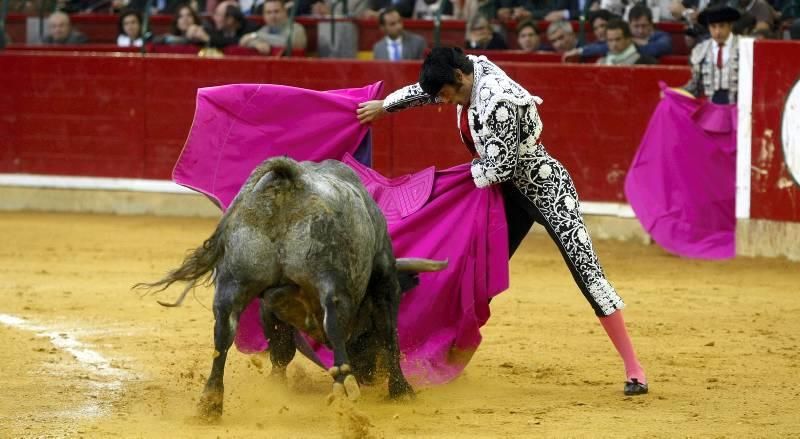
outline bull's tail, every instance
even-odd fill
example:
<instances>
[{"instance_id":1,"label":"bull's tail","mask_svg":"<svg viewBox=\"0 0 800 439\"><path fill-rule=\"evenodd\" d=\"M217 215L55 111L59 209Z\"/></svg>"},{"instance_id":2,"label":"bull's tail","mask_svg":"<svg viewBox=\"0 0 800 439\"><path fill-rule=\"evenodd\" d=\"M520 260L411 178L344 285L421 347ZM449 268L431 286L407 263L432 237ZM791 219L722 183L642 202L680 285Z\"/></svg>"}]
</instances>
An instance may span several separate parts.
<instances>
[{"instance_id":1,"label":"bull's tail","mask_svg":"<svg viewBox=\"0 0 800 439\"><path fill-rule=\"evenodd\" d=\"M160 280L152 283L138 283L132 288L152 290L158 288L153 293L163 291L175 282L188 282L187 286L177 300L173 303L157 302L164 306L179 306L190 290L199 284L211 282L213 278L213 269L224 254L224 244L222 236L228 216L225 215L212 235L199 247L186 256L181 266L173 270Z\"/></svg>"},{"instance_id":2,"label":"bull's tail","mask_svg":"<svg viewBox=\"0 0 800 439\"><path fill-rule=\"evenodd\" d=\"M297 181L303 170L299 163L288 157L278 157L270 160L257 170L261 175L256 174L253 177L254 184L251 189L253 193L260 193L266 188L280 182L292 182Z\"/></svg>"}]
</instances>

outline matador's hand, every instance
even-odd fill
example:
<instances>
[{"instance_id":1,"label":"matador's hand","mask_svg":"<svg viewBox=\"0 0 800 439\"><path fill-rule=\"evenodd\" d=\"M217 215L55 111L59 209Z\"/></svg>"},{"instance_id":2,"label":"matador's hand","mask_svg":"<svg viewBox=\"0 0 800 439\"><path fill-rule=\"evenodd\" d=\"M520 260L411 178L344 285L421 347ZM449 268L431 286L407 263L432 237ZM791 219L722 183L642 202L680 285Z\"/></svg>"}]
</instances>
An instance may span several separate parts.
<instances>
[{"instance_id":1,"label":"matador's hand","mask_svg":"<svg viewBox=\"0 0 800 439\"><path fill-rule=\"evenodd\" d=\"M357 111L357 117L361 123L369 123L383 116L386 112L383 107L383 100L370 100L372 101L361 102Z\"/></svg>"}]
</instances>

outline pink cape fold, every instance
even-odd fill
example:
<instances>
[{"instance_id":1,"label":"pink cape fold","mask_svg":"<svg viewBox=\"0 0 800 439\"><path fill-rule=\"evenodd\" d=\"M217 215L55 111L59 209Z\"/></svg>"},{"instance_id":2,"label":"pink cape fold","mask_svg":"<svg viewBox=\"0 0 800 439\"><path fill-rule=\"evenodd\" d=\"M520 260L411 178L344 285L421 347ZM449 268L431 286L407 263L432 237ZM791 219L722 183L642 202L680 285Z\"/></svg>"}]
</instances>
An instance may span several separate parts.
<instances>
[{"instance_id":1,"label":"pink cape fold","mask_svg":"<svg viewBox=\"0 0 800 439\"><path fill-rule=\"evenodd\" d=\"M229 205L252 170L268 157L287 155L297 160L321 161L332 158L340 158L346 152L355 153L370 127L359 124L355 116L359 103L377 98L382 88L382 81L365 87L322 92L278 85L258 85L242 84L203 88L198 90L194 119L184 148L173 170L173 181L205 194L224 209Z\"/></svg>"},{"instance_id":2,"label":"pink cape fold","mask_svg":"<svg viewBox=\"0 0 800 439\"><path fill-rule=\"evenodd\" d=\"M379 83L365 88L324 92L269 85L236 85L203 89L199 93L195 118L189 137L172 176L176 182L204 193L226 208L254 168L268 157L286 154L298 160L340 159L354 169L386 215L396 257L419 257L450 260L448 268L442 272L421 274L419 286L405 294L401 303L398 328L403 370L408 379L417 386L445 383L459 376L481 341L480 329L490 317L489 299L508 288L508 244L503 199L499 188L478 189L474 186L468 164L440 171L430 168L411 175L388 179L351 157L366 134L366 127L358 123L354 113L358 103L375 98L380 91ZM253 301L241 315L235 340L238 350L248 353L263 351L269 347L261 326L257 301ZM318 358L327 366L332 365L332 353L324 346L309 340Z\"/></svg>"},{"instance_id":3,"label":"pink cape fold","mask_svg":"<svg viewBox=\"0 0 800 439\"><path fill-rule=\"evenodd\" d=\"M735 257L736 105L718 105L684 96L663 86L664 96L654 112L625 180L625 194L642 226L660 246L672 253L689 258L716 259Z\"/></svg>"}]
</instances>

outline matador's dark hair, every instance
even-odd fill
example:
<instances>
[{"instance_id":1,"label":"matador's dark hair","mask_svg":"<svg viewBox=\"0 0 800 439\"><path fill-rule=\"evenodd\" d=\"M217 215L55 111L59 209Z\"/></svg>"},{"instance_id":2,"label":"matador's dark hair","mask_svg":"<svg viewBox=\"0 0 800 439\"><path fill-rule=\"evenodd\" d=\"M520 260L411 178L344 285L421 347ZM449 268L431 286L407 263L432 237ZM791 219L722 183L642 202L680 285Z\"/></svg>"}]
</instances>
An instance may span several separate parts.
<instances>
[{"instance_id":1,"label":"matador's dark hair","mask_svg":"<svg viewBox=\"0 0 800 439\"><path fill-rule=\"evenodd\" d=\"M436 96L444 85L456 85L456 82L454 69L458 69L465 74L471 74L474 69L473 63L464 53L460 48L452 47L439 47L432 49L424 61L419 76L419 83L423 91L431 96Z\"/></svg>"}]
</instances>

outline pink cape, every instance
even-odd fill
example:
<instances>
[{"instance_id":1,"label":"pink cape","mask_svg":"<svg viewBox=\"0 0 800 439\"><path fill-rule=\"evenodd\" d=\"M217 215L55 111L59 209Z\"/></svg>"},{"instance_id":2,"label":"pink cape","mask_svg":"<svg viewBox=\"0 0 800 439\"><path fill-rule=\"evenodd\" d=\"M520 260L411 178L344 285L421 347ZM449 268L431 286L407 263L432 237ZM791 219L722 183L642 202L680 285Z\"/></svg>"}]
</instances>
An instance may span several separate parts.
<instances>
[{"instance_id":1,"label":"pink cape","mask_svg":"<svg viewBox=\"0 0 800 439\"><path fill-rule=\"evenodd\" d=\"M472 182L468 164L441 171L430 168L413 175L387 179L350 156L364 141L368 128L358 123L354 113L358 103L375 98L380 91L380 83L365 88L322 92L271 85L237 85L199 89L195 118L186 144L173 173L173 181L204 193L226 208L254 168L268 157L285 154L299 160L341 159L355 170L386 216L396 256L449 259L449 267L442 272L421 274L419 286L405 294L401 302L398 329L404 375L417 386L447 382L457 377L466 365L481 341L480 327L489 319L489 299L508 288L508 255L507 232L502 195L499 188L477 189ZM269 348L261 327L257 301L253 301L241 315L236 337L237 349L247 353L262 351ZM332 362L332 354L326 347L309 341L319 359L328 367Z\"/></svg>"},{"instance_id":2,"label":"pink cape","mask_svg":"<svg viewBox=\"0 0 800 439\"><path fill-rule=\"evenodd\" d=\"M736 105L718 105L688 97L668 89L662 84L664 96L654 112L636 155L626 177L625 194L641 224L657 243L668 251L684 257L710 259L730 258L735 256Z\"/></svg>"}]
</instances>

